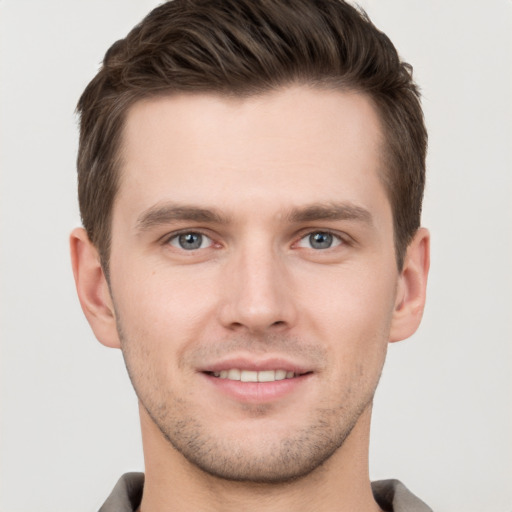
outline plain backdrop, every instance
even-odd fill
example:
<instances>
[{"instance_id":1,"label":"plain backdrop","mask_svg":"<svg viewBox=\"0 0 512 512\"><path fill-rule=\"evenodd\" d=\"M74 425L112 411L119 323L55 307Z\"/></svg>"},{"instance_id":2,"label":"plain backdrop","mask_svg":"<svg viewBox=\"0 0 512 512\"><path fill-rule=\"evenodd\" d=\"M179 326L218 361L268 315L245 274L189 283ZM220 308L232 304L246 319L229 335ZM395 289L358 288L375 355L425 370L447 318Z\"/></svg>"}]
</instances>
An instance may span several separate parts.
<instances>
[{"instance_id":1,"label":"plain backdrop","mask_svg":"<svg viewBox=\"0 0 512 512\"><path fill-rule=\"evenodd\" d=\"M459 511L512 512L512 346L512 154L512 2L508 0L368 0L361 2L377 25L390 36L402 56L413 64L417 81L421 84L430 139L424 223L432 231L432 263L428 302L422 327L411 339L391 346L376 401L371 446L371 479L397 477L438 512ZM75 171L77 132L74 108L80 93L93 76L107 48L130 29L157 1L143 0L0 0L1 260L1 379L0 512L84 512L98 509L123 471L143 469L136 401L119 352L105 348L95 341L76 300L68 254L68 232L79 223Z\"/></svg>"}]
</instances>

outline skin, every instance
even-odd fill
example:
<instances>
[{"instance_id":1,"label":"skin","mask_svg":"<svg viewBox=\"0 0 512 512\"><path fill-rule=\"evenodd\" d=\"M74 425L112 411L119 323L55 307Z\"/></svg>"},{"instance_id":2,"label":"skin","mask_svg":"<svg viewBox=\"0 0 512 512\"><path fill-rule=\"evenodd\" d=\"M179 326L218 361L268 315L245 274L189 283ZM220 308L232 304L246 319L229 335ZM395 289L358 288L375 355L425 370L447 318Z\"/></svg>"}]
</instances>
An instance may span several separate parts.
<instances>
[{"instance_id":1,"label":"skin","mask_svg":"<svg viewBox=\"0 0 512 512\"><path fill-rule=\"evenodd\" d=\"M408 248L402 271L396 268L391 207L382 183L381 130L377 113L366 95L296 86L245 99L203 95L179 95L139 101L128 114L123 141L121 184L113 209L110 284L105 279L96 250L80 227L71 234L73 270L82 307L98 339L107 346L121 348L139 400L146 471L142 510L299 510L379 510L371 494L367 461L372 400L385 358L388 343L411 336L421 321L429 261L429 235L421 228ZM249 369L293 367L300 376L277 384L227 384L211 374L216 369L243 365ZM188 240L200 242L199 248L189 250Z\"/></svg>"}]
</instances>

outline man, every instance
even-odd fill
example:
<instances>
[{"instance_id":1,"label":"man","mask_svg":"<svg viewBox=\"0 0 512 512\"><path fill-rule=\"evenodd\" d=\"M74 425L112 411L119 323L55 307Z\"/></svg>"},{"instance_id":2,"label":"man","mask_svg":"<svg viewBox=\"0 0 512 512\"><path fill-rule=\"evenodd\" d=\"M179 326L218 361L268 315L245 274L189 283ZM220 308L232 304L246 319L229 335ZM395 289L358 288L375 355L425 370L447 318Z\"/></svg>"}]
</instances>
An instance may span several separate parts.
<instances>
[{"instance_id":1,"label":"man","mask_svg":"<svg viewBox=\"0 0 512 512\"><path fill-rule=\"evenodd\" d=\"M106 346L120 348L139 401L146 474L127 474L121 479L101 511L261 510L282 511L430 511L398 481L369 482L368 449L372 401L385 358L387 344L410 336L421 322L429 262L429 234L420 225L427 139L418 95L408 64L401 63L391 42L359 11L339 0L174 0L155 9L124 39L112 45L99 72L80 98L79 199L84 227L71 234L72 261L80 302L96 336Z\"/></svg>"}]
</instances>

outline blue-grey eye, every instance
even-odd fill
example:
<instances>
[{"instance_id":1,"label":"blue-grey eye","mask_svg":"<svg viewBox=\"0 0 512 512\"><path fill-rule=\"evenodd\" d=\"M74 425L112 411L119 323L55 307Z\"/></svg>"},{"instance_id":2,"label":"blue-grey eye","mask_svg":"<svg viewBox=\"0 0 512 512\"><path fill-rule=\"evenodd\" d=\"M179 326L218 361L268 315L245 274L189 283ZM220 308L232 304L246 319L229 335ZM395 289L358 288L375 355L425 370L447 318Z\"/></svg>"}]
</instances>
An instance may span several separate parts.
<instances>
[{"instance_id":1,"label":"blue-grey eye","mask_svg":"<svg viewBox=\"0 0 512 512\"><path fill-rule=\"evenodd\" d=\"M310 248L318 250L322 250L331 248L341 244L341 239L337 236L331 233L322 231L318 231L309 234L302 238L299 242L298 246L301 247Z\"/></svg>"},{"instance_id":2,"label":"blue-grey eye","mask_svg":"<svg viewBox=\"0 0 512 512\"><path fill-rule=\"evenodd\" d=\"M182 233L171 238L169 242L171 246L185 250L191 251L207 247L213 242L206 236L200 233L194 232L185 232L187 233Z\"/></svg>"}]
</instances>

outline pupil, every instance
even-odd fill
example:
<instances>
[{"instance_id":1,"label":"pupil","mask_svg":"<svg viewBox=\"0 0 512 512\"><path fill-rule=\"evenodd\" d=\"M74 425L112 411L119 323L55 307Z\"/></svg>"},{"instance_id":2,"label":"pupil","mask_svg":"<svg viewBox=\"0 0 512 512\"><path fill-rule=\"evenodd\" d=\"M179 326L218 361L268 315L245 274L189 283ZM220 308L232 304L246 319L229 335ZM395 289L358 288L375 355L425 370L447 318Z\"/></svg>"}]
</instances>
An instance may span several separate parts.
<instances>
[{"instance_id":1,"label":"pupil","mask_svg":"<svg viewBox=\"0 0 512 512\"><path fill-rule=\"evenodd\" d=\"M202 235L197 233L187 233L179 236L179 242L181 247L188 250L191 250L200 248L202 243Z\"/></svg>"},{"instance_id":2,"label":"pupil","mask_svg":"<svg viewBox=\"0 0 512 512\"><path fill-rule=\"evenodd\" d=\"M323 232L318 232L310 235L310 243L313 248L320 249L326 249L332 246L333 237L331 234Z\"/></svg>"}]
</instances>

